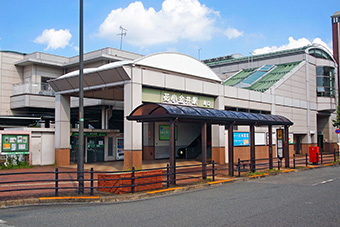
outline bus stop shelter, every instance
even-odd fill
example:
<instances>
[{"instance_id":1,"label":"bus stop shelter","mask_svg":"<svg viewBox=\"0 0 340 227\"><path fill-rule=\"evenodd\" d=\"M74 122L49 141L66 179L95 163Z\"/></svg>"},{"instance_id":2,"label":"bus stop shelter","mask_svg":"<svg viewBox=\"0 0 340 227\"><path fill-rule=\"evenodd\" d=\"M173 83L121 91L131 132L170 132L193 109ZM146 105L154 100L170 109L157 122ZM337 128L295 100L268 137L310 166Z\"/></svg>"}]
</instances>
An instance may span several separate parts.
<instances>
[{"instance_id":1,"label":"bus stop shelter","mask_svg":"<svg viewBox=\"0 0 340 227\"><path fill-rule=\"evenodd\" d=\"M291 121L283 116L240 112L213 109L189 106L184 106L153 103L144 103L133 110L127 119L131 121L144 122L169 122L170 128L170 143L169 147L170 151L170 168L175 171L176 163L175 136L175 124L179 122L195 122L201 124L202 158L202 166L206 166L207 162L207 125L211 125L215 124L220 125L225 125L228 130L228 172L230 176L234 176L234 161L233 126L238 125L245 125L250 127L250 160L251 158L253 167L255 164L255 126L268 127L269 141L269 159L271 160L270 167L273 167L272 160L273 156L272 141L272 126L276 125L284 127L284 139L283 154L285 161L285 167L289 167L289 148L288 144L289 126L294 125ZM171 180L175 183L175 178Z\"/></svg>"}]
</instances>

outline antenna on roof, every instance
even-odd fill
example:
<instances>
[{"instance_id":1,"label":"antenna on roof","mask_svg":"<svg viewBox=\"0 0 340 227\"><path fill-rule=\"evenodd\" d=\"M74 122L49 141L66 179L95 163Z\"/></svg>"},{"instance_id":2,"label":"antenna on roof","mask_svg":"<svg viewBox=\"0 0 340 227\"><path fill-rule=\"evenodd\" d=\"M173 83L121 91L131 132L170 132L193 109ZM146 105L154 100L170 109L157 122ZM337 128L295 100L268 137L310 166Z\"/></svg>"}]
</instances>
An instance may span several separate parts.
<instances>
[{"instance_id":1,"label":"antenna on roof","mask_svg":"<svg viewBox=\"0 0 340 227\"><path fill-rule=\"evenodd\" d=\"M200 54L202 49L200 47L198 50L198 60L202 60L200 58Z\"/></svg>"},{"instance_id":2,"label":"antenna on roof","mask_svg":"<svg viewBox=\"0 0 340 227\"><path fill-rule=\"evenodd\" d=\"M122 45L123 37L127 35L127 29L123 28L125 27L120 26L119 28L121 32L118 34L116 34L121 36L120 49L121 51L122 49Z\"/></svg>"}]
</instances>

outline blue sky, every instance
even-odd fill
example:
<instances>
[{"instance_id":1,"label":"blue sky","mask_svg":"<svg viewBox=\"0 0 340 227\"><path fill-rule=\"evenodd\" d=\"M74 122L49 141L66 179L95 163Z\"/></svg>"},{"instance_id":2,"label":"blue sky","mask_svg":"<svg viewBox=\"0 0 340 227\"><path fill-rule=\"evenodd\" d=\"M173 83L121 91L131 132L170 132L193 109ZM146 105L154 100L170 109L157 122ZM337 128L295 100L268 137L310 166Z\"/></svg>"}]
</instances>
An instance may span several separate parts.
<instances>
[{"instance_id":1,"label":"blue sky","mask_svg":"<svg viewBox=\"0 0 340 227\"><path fill-rule=\"evenodd\" d=\"M117 0L84 0L84 48L87 52L107 47L120 48L119 26L127 29L126 36L123 37L123 50L144 54L150 54L163 51L174 51L186 54L196 58L205 59L237 53L245 55L265 53L271 51L298 47L314 42L325 45L332 49L331 21L330 16L340 9L339 0L294 0L276 1L254 0L232 1L210 0L151 0L139 1ZM1 0L0 15L0 50L6 50L30 53L37 51L66 56L74 56L78 54L79 38L79 0L60 0L56 1L38 0Z\"/></svg>"}]
</instances>

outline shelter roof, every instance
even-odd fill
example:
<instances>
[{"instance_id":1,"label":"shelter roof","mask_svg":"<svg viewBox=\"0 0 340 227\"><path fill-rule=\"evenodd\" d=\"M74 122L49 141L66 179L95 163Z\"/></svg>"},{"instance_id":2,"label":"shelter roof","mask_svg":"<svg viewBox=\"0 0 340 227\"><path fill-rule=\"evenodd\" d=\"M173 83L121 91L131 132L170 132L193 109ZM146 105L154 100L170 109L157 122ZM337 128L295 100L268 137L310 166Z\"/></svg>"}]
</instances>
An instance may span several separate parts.
<instances>
[{"instance_id":1,"label":"shelter roof","mask_svg":"<svg viewBox=\"0 0 340 227\"><path fill-rule=\"evenodd\" d=\"M196 107L187 106L183 106L163 104L149 103L144 103L136 108L127 118L129 120L143 121L147 122L158 121L167 121L173 119L177 119L180 121L195 121L208 122L214 124L223 124L248 125L292 125L293 123L288 119L282 116L276 115L267 115L263 114L247 113L231 111L212 109Z\"/></svg>"}]
</instances>

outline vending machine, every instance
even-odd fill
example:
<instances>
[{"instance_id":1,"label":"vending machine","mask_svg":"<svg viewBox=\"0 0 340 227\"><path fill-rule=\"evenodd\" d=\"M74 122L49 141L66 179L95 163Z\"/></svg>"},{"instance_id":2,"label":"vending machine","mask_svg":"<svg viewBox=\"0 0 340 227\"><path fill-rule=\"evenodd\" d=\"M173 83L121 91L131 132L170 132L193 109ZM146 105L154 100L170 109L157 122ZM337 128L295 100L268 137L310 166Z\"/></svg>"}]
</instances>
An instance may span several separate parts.
<instances>
[{"instance_id":1,"label":"vending machine","mask_svg":"<svg viewBox=\"0 0 340 227\"><path fill-rule=\"evenodd\" d=\"M117 137L116 140L116 154L117 160L123 160L124 158L124 138L120 137Z\"/></svg>"}]
</instances>

